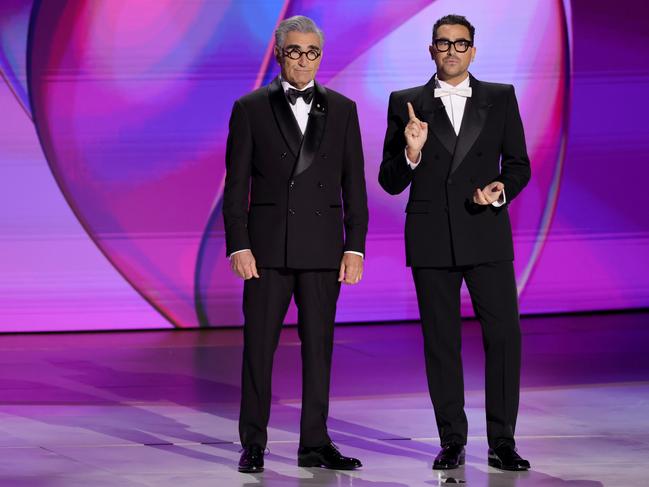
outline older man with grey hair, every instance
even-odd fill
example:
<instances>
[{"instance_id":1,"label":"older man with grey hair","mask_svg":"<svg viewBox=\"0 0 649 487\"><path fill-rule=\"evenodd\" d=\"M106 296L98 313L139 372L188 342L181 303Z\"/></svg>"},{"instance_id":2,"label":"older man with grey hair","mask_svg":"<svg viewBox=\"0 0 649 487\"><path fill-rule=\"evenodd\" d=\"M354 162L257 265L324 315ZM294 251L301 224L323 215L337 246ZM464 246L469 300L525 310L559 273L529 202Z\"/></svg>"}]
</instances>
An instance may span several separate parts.
<instances>
[{"instance_id":1,"label":"older man with grey hair","mask_svg":"<svg viewBox=\"0 0 649 487\"><path fill-rule=\"evenodd\" d=\"M342 456L327 433L330 375L336 305L341 283L355 285L362 279L368 215L363 155L356 105L352 100L314 81L322 58L323 34L311 19L300 15L281 21L276 31L274 53L282 72L275 80L236 101L232 110L226 154L227 169L223 205L227 252L233 272L244 280L243 312L245 317L241 407L239 429L243 449L238 471L251 473L263 471L270 409L273 356L278 343L282 324L292 297L298 307L298 331L301 342L302 368L302 405L298 466L351 470L362 466L358 459Z\"/></svg>"}]
</instances>

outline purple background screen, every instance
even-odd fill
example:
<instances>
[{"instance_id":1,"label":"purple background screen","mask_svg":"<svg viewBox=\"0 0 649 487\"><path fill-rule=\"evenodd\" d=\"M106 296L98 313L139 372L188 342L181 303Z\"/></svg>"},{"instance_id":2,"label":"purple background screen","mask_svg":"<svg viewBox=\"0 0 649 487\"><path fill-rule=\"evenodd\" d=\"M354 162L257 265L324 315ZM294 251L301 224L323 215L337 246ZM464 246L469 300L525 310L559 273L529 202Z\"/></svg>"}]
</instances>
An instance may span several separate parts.
<instances>
[{"instance_id":1,"label":"purple background screen","mask_svg":"<svg viewBox=\"0 0 649 487\"><path fill-rule=\"evenodd\" d=\"M364 281L359 285L342 289L337 321L350 322L418 319L416 300L403 249L405 194L395 197L385 194L377 184L389 92L425 83L435 71L427 51L434 20L450 12L466 15L476 26L477 57L470 70L478 79L515 84L533 167L532 182L510 207L516 248L516 269L522 314L642 308L649 305L649 220L643 207L649 169L649 125L644 114L649 108L649 68L642 55L649 50L649 36L644 25L649 9L641 0L623 0L615 4L601 0L468 1L436 0L285 1L273 0L94 0L2 0L0 14L0 332L214 326L241 325L241 282L231 274L225 252L220 208L224 175L224 155L230 109L236 98L270 81L279 71L272 55L272 34L279 20L299 13L313 17L325 32L324 56L317 80L357 101L363 137L371 218ZM622 22L613 19L618 11L631 12ZM464 290L463 315L472 312ZM286 322L296 322L292 307Z\"/></svg>"}]
</instances>

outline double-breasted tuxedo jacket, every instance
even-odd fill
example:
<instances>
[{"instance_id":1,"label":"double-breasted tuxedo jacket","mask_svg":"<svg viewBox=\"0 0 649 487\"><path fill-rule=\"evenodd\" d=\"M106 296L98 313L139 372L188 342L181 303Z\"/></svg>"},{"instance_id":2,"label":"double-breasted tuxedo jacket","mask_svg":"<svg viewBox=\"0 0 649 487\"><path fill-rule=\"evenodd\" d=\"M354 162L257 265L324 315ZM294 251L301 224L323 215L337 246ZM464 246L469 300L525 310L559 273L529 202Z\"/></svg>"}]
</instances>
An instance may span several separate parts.
<instances>
[{"instance_id":1,"label":"double-breasted tuxedo jacket","mask_svg":"<svg viewBox=\"0 0 649 487\"><path fill-rule=\"evenodd\" d=\"M292 296L298 308L298 328L302 351L302 412L300 422L300 446L317 447L331 443L326 426L336 304L340 290L338 271L345 250L365 253L368 216L362 147L357 113L354 102L315 83L309 119L303 136L279 80L272 83L236 100L232 112L226 154L227 169L223 202L227 254L244 249L252 249L260 277L246 280L244 286L243 310L245 317L241 408L239 420L239 432L242 445L266 445L270 410L273 356L279 340L281 326Z\"/></svg>"},{"instance_id":2,"label":"double-breasted tuxedo jacket","mask_svg":"<svg viewBox=\"0 0 649 487\"><path fill-rule=\"evenodd\" d=\"M316 83L308 124L303 137L284 94L280 80L276 78L271 84L258 89L236 101L232 112L226 155L227 171L223 201L227 254L242 249L251 249L259 267L306 269L334 269L339 267L343 252L349 250L364 253L368 216L361 137L355 103L342 95Z\"/></svg>"},{"instance_id":3,"label":"double-breasted tuxedo jacket","mask_svg":"<svg viewBox=\"0 0 649 487\"><path fill-rule=\"evenodd\" d=\"M407 265L412 266L423 332L428 384L442 446L454 442L466 444L468 425L464 407L464 390L461 357L460 285L466 282L478 318L481 322L485 346L485 399L488 441L491 448L507 443L513 446L519 399L520 355L520 332L515 278L512 261L514 257L511 228L507 206L519 194L530 178L530 165L526 150L523 128L513 88L509 85L481 82L471 76L472 97L467 98L459 133L457 137L441 99L434 97L435 79L431 79L426 85L392 93L388 113L388 124L379 178L380 185L390 194L398 194L410 186L405 229ZM413 170L406 161L404 129L408 122L407 102L411 102L418 118L428 123L428 134L419 163ZM494 181L504 182L507 204L501 207L474 205L472 198L476 188L482 188Z\"/></svg>"},{"instance_id":4,"label":"double-breasted tuxedo jacket","mask_svg":"<svg viewBox=\"0 0 649 487\"><path fill-rule=\"evenodd\" d=\"M507 206L521 191L530 178L530 162L527 154L523 128L513 87L509 85L481 82L471 76L472 97L467 99L459 136L456 135L440 98L434 98L435 77L425 85L391 93L390 97L387 129L379 178L380 185L390 194L398 194L410 186L405 229L406 255L407 265L415 267L451 267L509 260L514 258L511 228ZM408 122L407 102L411 102L418 118L428 123L429 134L422 150L421 163L413 170L408 166L404 152L406 143L403 131ZM481 188L494 181L504 182L507 204L501 207L480 206L472 202L472 196L476 188Z\"/></svg>"}]
</instances>

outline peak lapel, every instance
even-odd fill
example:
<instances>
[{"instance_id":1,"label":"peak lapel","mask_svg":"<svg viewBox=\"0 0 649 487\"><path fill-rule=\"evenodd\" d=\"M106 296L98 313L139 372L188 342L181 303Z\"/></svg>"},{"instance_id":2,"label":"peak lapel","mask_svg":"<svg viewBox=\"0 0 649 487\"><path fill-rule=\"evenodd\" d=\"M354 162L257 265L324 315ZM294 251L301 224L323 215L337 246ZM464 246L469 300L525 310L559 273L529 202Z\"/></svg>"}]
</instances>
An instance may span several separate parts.
<instances>
[{"instance_id":1,"label":"peak lapel","mask_svg":"<svg viewBox=\"0 0 649 487\"><path fill-rule=\"evenodd\" d=\"M415 101L415 110L418 117L428 122L430 131L438 138L450 155L454 153L457 138L444 106L440 98L434 98L435 76L425 85Z\"/></svg>"},{"instance_id":2,"label":"peak lapel","mask_svg":"<svg viewBox=\"0 0 649 487\"><path fill-rule=\"evenodd\" d=\"M310 167L316 157L318 151L325 131L328 109L326 89L316 82L314 88L314 97L312 103L308 122L293 175L296 176L303 172Z\"/></svg>"},{"instance_id":3,"label":"peak lapel","mask_svg":"<svg viewBox=\"0 0 649 487\"><path fill-rule=\"evenodd\" d=\"M472 89L472 96L467 99L457 142L450 171L451 174L458 168L477 139L484 126L490 105L485 95L480 82L471 76L470 85Z\"/></svg>"},{"instance_id":4,"label":"peak lapel","mask_svg":"<svg viewBox=\"0 0 649 487\"><path fill-rule=\"evenodd\" d=\"M302 139L301 131L284 93L279 77L277 77L271 83L268 88L269 94L269 99L274 115L277 124L290 150L296 158L298 156Z\"/></svg>"}]
</instances>

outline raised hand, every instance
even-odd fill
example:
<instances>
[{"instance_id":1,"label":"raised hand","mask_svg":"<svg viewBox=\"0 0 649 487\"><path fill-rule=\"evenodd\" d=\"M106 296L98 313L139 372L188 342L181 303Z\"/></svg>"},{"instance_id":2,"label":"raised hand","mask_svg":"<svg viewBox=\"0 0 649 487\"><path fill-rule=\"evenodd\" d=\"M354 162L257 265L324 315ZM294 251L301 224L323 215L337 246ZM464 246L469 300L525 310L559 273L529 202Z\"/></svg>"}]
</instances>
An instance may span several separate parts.
<instances>
[{"instance_id":1,"label":"raised hand","mask_svg":"<svg viewBox=\"0 0 649 487\"><path fill-rule=\"evenodd\" d=\"M404 133L406 139L407 147L406 147L408 159L411 161L417 161L420 153L427 139L428 131L428 124L419 120L415 114L412 104L407 102L409 121L405 128Z\"/></svg>"},{"instance_id":2,"label":"raised hand","mask_svg":"<svg viewBox=\"0 0 649 487\"><path fill-rule=\"evenodd\" d=\"M489 184L483 189L477 188L473 195L473 203L480 205L489 205L496 201L500 198L502 193L504 189L504 183L496 181Z\"/></svg>"}]
</instances>

